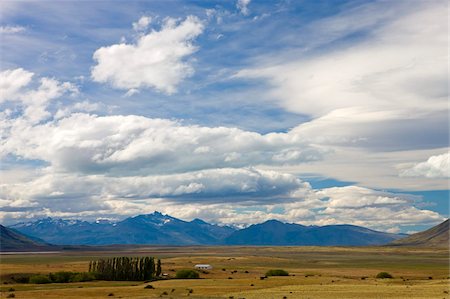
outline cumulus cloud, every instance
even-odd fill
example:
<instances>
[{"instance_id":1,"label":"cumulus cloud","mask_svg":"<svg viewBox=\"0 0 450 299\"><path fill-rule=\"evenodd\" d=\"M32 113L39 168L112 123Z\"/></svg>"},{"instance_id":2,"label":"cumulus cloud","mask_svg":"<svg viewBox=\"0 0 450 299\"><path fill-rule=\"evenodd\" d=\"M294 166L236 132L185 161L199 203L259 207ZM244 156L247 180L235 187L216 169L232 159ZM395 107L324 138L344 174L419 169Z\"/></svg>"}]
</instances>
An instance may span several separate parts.
<instances>
[{"instance_id":1,"label":"cumulus cloud","mask_svg":"<svg viewBox=\"0 0 450 299\"><path fill-rule=\"evenodd\" d=\"M37 159L47 162L60 171L69 171L85 173L118 173L122 174L157 173L170 173L212 168L235 167L243 167L261 164L297 164L321 159L327 150L305 144L297 135L288 133L271 133L263 135L255 132L245 131L236 128L187 126L173 120L148 118L134 115L120 116L99 116L82 113L75 113L66 117L24 128L22 121L10 121L10 133L3 147L3 155L12 154L25 159Z\"/></svg>"},{"instance_id":2,"label":"cumulus cloud","mask_svg":"<svg viewBox=\"0 0 450 299\"><path fill-rule=\"evenodd\" d=\"M99 111L103 108L104 110L105 106L98 103L94 103L87 100L85 100L81 102L77 102L74 104L69 106L65 106L58 109L54 115L54 119L60 119L68 116L76 112L92 112Z\"/></svg>"},{"instance_id":3,"label":"cumulus cloud","mask_svg":"<svg viewBox=\"0 0 450 299\"><path fill-rule=\"evenodd\" d=\"M250 4L251 0L238 0L236 4L236 6L240 12L244 15L248 15L249 13L248 5Z\"/></svg>"},{"instance_id":4,"label":"cumulus cloud","mask_svg":"<svg viewBox=\"0 0 450 299\"><path fill-rule=\"evenodd\" d=\"M152 20L152 18L148 16L142 16L137 22L133 22L132 25L134 30L137 31L142 31L147 29L150 24Z\"/></svg>"},{"instance_id":5,"label":"cumulus cloud","mask_svg":"<svg viewBox=\"0 0 450 299\"><path fill-rule=\"evenodd\" d=\"M31 83L33 73L20 69L7 70L0 73L0 103L9 101L13 101L14 107L22 110L18 122L14 122L11 118L6 119L1 123L0 128L7 130L11 129L12 122L24 126L28 126L32 124L36 124L48 118L52 115L47 109L50 102L68 93L74 94L78 93L77 87L69 82L60 82L52 78L43 77L39 81L39 86L35 89L23 89Z\"/></svg>"},{"instance_id":6,"label":"cumulus cloud","mask_svg":"<svg viewBox=\"0 0 450 299\"><path fill-rule=\"evenodd\" d=\"M400 176L411 177L441 178L450 178L450 155L448 152L440 155L432 156L426 161L418 163L411 167L400 171Z\"/></svg>"},{"instance_id":7,"label":"cumulus cloud","mask_svg":"<svg viewBox=\"0 0 450 299\"><path fill-rule=\"evenodd\" d=\"M91 75L94 81L105 83L109 82L115 88L127 90L145 88L153 88L161 92L169 94L176 92L176 88L180 82L193 74L194 70L186 58L198 50L193 42L204 30L204 24L195 16L189 16L183 21L179 22L172 18L167 18L159 31L153 30L148 34L140 36L134 45L123 43L97 49L92 57L98 63L92 69ZM141 28L148 25L151 19L140 19L134 27Z\"/></svg>"},{"instance_id":8,"label":"cumulus cloud","mask_svg":"<svg viewBox=\"0 0 450 299\"><path fill-rule=\"evenodd\" d=\"M19 95L19 91L30 83L34 74L21 68L16 69L6 70L0 73L0 103L7 100L15 100Z\"/></svg>"}]
</instances>

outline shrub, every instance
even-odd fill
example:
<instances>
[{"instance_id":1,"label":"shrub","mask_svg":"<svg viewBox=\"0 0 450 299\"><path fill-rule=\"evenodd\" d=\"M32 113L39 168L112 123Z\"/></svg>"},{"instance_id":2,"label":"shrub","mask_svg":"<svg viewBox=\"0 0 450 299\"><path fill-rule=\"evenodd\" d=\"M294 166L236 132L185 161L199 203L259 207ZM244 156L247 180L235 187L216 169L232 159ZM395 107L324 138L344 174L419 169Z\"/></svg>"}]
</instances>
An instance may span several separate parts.
<instances>
[{"instance_id":1,"label":"shrub","mask_svg":"<svg viewBox=\"0 0 450 299\"><path fill-rule=\"evenodd\" d=\"M29 280L31 276L36 275L34 274L25 274L23 275L11 277L12 280L18 283L29 283Z\"/></svg>"},{"instance_id":2,"label":"shrub","mask_svg":"<svg viewBox=\"0 0 450 299\"><path fill-rule=\"evenodd\" d=\"M390 274L386 272L381 272L377 274L376 278L386 279L387 278L392 278L394 277Z\"/></svg>"},{"instance_id":3,"label":"shrub","mask_svg":"<svg viewBox=\"0 0 450 299\"><path fill-rule=\"evenodd\" d=\"M267 271L265 275L268 276L289 276L289 273L287 271L280 269L274 269Z\"/></svg>"},{"instance_id":4,"label":"shrub","mask_svg":"<svg viewBox=\"0 0 450 299\"><path fill-rule=\"evenodd\" d=\"M80 272L82 273L73 273L75 274L71 277L70 282L81 282L92 281L96 279L96 277L94 273L84 272Z\"/></svg>"},{"instance_id":5,"label":"shrub","mask_svg":"<svg viewBox=\"0 0 450 299\"><path fill-rule=\"evenodd\" d=\"M35 276L31 276L29 280L29 283L36 284L44 284L51 283L51 281L48 276L42 275L33 275Z\"/></svg>"},{"instance_id":6,"label":"shrub","mask_svg":"<svg viewBox=\"0 0 450 299\"><path fill-rule=\"evenodd\" d=\"M51 273L50 272L49 277L52 282L57 283L67 283L71 281L72 277L73 277L78 273L63 271L59 271L61 272Z\"/></svg>"},{"instance_id":7,"label":"shrub","mask_svg":"<svg viewBox=\"0 0 450 299\"><path fill-rule=\"evenodd\" d=\"M15 294L13 293L9 294L8 294L6 298L15 298Z\"/></svg>"},{"instance_id":8,"label":"shrub","mask_svg":"<svg viewBox=\"0 0 450 299\"><path fill-rule=\"evenodd\" d=\"M199 277L199 273L193 270L180 270L176 272L176 278L179 279L198 279Z\"/></svg>"}]
</instances>

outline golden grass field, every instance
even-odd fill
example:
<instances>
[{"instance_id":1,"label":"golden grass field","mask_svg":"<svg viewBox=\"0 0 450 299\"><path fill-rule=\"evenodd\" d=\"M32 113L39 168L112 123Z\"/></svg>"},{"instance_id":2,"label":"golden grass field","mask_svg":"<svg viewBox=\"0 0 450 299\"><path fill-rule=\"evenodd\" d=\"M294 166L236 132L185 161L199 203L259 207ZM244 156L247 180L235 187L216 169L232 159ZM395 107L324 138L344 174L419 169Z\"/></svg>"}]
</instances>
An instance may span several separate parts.
<instances>
[{"instance_id":1,"label":"golden grass field","mask_svg":"<svg viewBox=\"0 0 450 299\"><path fill-rule=\"evenodd\" d=\"M108 248L102 251L65 251L56 253L1 255L0 277L1 281L1 299L13 293L16 298L186 298L281 298L423 298L449 298L449 249L370 247L191 247L148 247L126 248L122 247L115 250ZM132 256L154 256L162 259L164 272L173 277L177 269L192 269L196 263L207 263L213 265L214 269L200 275L202 279L194 280L183 280L171 279L149 283L137 282L113 282L101 281L78 283L36 285L11 283L10 276L22 273L46 273L60 271L87 271L89 260L101 257ZM291 275L287 277L271 277L263 280L259 279L268 270L277 268L287 270ZM395 279L375 279L376 274L385 270L393 275ZM150 283L154 289L144 289Z\"/></svg>"}]
</instances>

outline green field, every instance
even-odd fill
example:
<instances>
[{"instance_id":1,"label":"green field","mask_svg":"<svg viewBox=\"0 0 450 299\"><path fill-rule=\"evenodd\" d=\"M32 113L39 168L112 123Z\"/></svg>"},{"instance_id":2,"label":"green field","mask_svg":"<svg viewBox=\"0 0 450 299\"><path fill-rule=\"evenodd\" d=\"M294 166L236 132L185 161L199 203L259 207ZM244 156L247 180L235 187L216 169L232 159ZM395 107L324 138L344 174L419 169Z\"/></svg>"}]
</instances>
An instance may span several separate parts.
<instances>
[{"instance_id":1,"label":"green field","mask_svg":"<svg viewBox=\"0 0 450 299\"><path fill-rule=\"evenodd\" d=\"M2 255L0 271L1 285L1 299L13 294L17 298L217 298L324 298L449 298L449 250L445 249L369 247L176 247L122 247L91 251L66 251L55 253ZM192 269L196 263L210 263L215 269L200 274L201 280L183 280L171 279L149 283L137 282L115 282L99 281L78 283L33 285L13 283L11 277L23 273L47 273L59 271L86 271L90 260L102 257L133 256L154 256L162 259L164 273L173 278L178 269ZM263 280L259 279L268 269L284 269L291 274L286 277L270 277ZM394 279L375 279L376 274L385 271L393 275ZM144 289L150 283L155 289Z\"/></svg>"}]
</instances>

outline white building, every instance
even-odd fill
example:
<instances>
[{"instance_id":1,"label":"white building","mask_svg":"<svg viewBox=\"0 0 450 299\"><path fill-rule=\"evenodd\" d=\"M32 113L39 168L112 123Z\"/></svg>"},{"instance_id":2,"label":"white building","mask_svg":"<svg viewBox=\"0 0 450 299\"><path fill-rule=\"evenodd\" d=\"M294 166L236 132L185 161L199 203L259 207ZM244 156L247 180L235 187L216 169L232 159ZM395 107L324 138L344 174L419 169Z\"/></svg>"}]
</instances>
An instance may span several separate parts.
<instances>
[{"instance_id":1,"label":"white building","mask_svg":"<svg viewBox=\"0 0 450 299\"><path fill-rule=\"evenodd\" d=\"M214 268L211 265L207 264L199 264L195 265L196 270L197 269L206 270L211 270Z\"/></svg>"}]
</instances>

